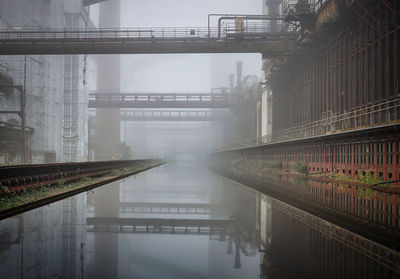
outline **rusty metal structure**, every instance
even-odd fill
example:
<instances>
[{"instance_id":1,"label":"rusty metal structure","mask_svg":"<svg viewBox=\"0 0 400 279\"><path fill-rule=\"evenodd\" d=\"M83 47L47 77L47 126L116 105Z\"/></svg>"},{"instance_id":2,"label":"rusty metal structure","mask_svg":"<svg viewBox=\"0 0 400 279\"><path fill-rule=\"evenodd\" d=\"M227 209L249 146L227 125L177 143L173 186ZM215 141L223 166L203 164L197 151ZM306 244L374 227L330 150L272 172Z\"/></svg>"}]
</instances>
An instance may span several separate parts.
<instances>
[{"instance_id":1,"label":"rusty metal structure","mask_svg":"<svg viewBox=\"0 0 400 279\"><path fill-rule=\"evenodd\" d=\"M397 278L399 270L398 262L400 254L392 249L382 246L340 227L334 225L320 218L274 199L267 199L271 204L270 213L273 217L269 220L272 224L267 232L271 243L263 243L261 278L273 278L274 273L289 277L312 278L383 278ZM295 265L287 264L293 262L297 263Z\"/></svg>"},{"instance_id":2,"label":"rusty metal structure","mask_svg":"<svg viewBox=\"0 0 400 279\"><path fill-rule=\"evenodd\" d=\"M367 173L383 181L400 181L400 136L398 127L400 122L399 53L400 45L399 2L382 0L364 1L324 0L326 1L300 1L290 4L284 1L286 20L296 25L298 36L298 45L296 50L289 56L272 59L265 69L265 84L272 93L269 97L272 132L240 143L233 144L229 149L234 153L239 152L250 161L263 161L265 165L281 161L284 168L291 168L296 164L304 164L310 173L340 173L352 179L357 178Z\"/></svg>"},{"instance_id":3,"label":"rusty metal structure","mask_svg":"<svg viewBox=\"0 0 400 279\"><path fill-rule=\"evenodd\" d=\"M267 33L262 31L265 23L260 26L252 25L238 33L234 26L228 24L225 28L189 27L117 29L60 29L38 30L13 30L0 32L0 55L37 54L131 54L166 53L261 53L266 56L276 56L290 53L294 48L295 32L283 32Z\"/></svg>"},{"instance_id":4,"label":"rusty metal structure","mask_svg":"<svg viewBox=\"0 0 400 279\"><path fill-rule=\"evenodd\" d=\"M241 159L239 154L226 153L214 161L212 168L224 176L237 181L278 200L353 232L380 244L398 251L399 244L400 217L398 213L400 199L397 187L390 188L372 187L366 188L356 183L345 184L338 182L327 181L290 175L275 173L261 167L263 162L249 160L245 157Z\"/></svg>"}]
</instances>

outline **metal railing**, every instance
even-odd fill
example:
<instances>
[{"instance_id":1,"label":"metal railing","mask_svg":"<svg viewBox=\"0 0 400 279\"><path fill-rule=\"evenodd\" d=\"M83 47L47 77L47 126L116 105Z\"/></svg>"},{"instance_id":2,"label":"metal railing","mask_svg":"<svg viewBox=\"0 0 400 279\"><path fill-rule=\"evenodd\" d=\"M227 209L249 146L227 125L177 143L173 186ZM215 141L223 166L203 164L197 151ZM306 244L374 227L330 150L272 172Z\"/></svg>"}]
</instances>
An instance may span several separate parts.
<instances>
[{"instance_id":1,"label":"metal railing","mask_svg":"<svg viewBox=\"0 0 400 279\"><path fill-rule=\"evenodd\" d=\"M112 102L233 102L236 100L236 96L232 94L211 94L207 93L193 94L167 93L158 94L156 93L140 93L118 94L106 94L99 93L95 94L89 94L89 101Z\"/></svg>"},{"instance_id":2,"label":"metal railing","mask_svg":"<svg viewBox=\"0 0 400 279\"><path fill-rule=\"evenodd\" d=\"M0 42L4 43L38 41L77 41L88 40L97 41L114 39L115 40L139 41L166 40L204 40L217 39L220 31L221 35L221 39L226 39L236 35L247 35L247 37L259 37L260 34L267 35L272 35L273 33L265 33L267 27L272 24L269 22L258 22L256 23L247 25L239 29L232 24L228 24L218 31L218 27L150 27L136 28L114 29L102 28L104 29L41 29L26 29L0 30Z\"/></svg>"},{"instance_id":3,"label":"metal railing","mask_svg":"<svg viewBox=\"0 0 400 279\"><path fill-rule=\"evenodd\" d=\"M283 8L284 14L287 14L299 12L305 12L303 11L299 11L299 6L297 6L297 0L293 1L294 0L284 0L283 3ZM329 0L308 0L307 2L308 4L310 14L311 13L317 13L324 5Z\"/></svg>"},{"instance_id":4,"label":"metal railing","mask_svg":"<svg viewBox=\"0 0 400 279\"><path fill-rule=\"evenodd\" d=\"M175 117L184 118L209 118L213 116L213 113L210 111L145 111L147 110L139 111L128 111L122 110L120 114L122 118L123 117L130 118L128 117L137 118L147 118L145 117L153 118L151 117L158 118L177 118Z\"/></svg>"},{"instance_id":5,"label":"metal railing","mask_svg":"<svg viewBox=\"0 0 400 279\"><path fill-rule=\"evenodd\" d=\"M320 136L338 133L384 125L400 121L400 98L396 98L376 104L356 109L352 111L339 114L330 114L324 113L322 119L315 121L284 129L278 130L271 134L262 137L245 140L239 143L234 143L228 147L234 148L245 147L258 144L269 144L274 143L308 138L316 136Z\"/></svg>"}]
</instances>

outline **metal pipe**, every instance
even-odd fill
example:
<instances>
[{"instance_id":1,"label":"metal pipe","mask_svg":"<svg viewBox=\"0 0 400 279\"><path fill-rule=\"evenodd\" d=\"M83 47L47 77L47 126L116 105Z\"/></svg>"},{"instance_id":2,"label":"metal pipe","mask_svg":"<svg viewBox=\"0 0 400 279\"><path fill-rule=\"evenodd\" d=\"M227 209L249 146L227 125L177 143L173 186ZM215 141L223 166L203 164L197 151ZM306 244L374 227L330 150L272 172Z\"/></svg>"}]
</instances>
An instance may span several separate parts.
<instances>
[{"instance_id":1,"label":"metal pipe","mask_svg":"<svg viewBox=\"0 0 400 279\"><path fill-rule=\"evenodd\" d=\"M246 15L242 14L231 14L215 13L210 13L212 14L208 14L208 36L209 40L211 38L210 33L210 21L212 16L243 16L241 17L246 16ZM259 15L247 15L248 16L261 16Z\"/></svg>"},{"instance_id":2,"label":"metal pipe","mask_svg":"<svg viewBox=\"0 0 400 279\"><path fill-rule=\"evenodd\" d=\"M212 16L218 16L223 17L227 19L234 19L238 17L242 17L247 20L247 19L251 19L256 20L256 19L273 20L284 20L284 17L280 16L261 15L247 14L229 14L215 13L211 13L213 14L208 14L208 37L210 40L211 36L210 21ZM219 25L218 32L218 40L220 37L220 23L221 17L218 21L218 27Z\"/></svg>"},{"instance_id":3,"label":"metal pipe","mask_svg":"<svg viewBox=\"0 0 400 279\"><path fill-rule=\"evenodd\" d=\"M227 19L235 19L239 17L241 17L245 20L282 20L285 18L281 16L257 15L235 15L233 16L223 16L218 19L218 39L222 38L221 37L221 24L222 20Z\"/></svg>"}]
</instances>

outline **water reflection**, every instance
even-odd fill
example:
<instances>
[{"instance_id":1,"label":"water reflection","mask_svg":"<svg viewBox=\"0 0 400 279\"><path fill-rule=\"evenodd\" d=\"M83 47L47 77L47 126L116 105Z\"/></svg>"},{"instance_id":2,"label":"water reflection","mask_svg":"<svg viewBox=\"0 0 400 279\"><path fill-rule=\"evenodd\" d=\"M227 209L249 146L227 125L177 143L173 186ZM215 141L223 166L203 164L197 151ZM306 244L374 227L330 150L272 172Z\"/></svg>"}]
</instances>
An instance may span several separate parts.
<instances>
[{"instance_id":1,"label":"water reflection","mask_svg":"<svg viewBox=\"0 0 400 279\"><path fill-rule=\"evenodd\" d=\"M0 222L0 278L44 278L48 277L67 278L299 278L307 277L322 278L396 278L395 268L396 254L390 254L391 258L378 258L359 248L372 247L377 255L389 251L320 219L194 165L183 166L175 164L160 167L133 177L52 204Z\"/></svg>"},{"instance_id":2,"label":"water reflection","mask_svg":"<svg viewBox=\"0 0 400 279\"><path fill-rule=\"evenodd\" d=\"M88 240L95 242L93 256L88 258L88 271L90 276L98 273L97 266L108 266L104 273L109 277L129 277L133 273L139 278L198 278L219 277L224 274L241 279L244 273L258 277L257 265L259 264L257 238L254 221L255 206L239 210L238 204L255 204L255 194L239 195L233 191L227 191L223 179L198 168L167 166L163 172L158 169L122 182L115 190L120 193L119 198L115 199L115 192L105 205L95 195L102 195L103 188L89 194L87 212ZM109 257L119 258L118 263L110 261ZM241 253L246 257L251 257L250 261L242 260ZM106 245L107 254L96 250L103 250ZM245 216L246 223L240 221ZM215 245L220 242L226 245ZM242 216L237 216L240 211Z\"/></svg>"}]
</instances>

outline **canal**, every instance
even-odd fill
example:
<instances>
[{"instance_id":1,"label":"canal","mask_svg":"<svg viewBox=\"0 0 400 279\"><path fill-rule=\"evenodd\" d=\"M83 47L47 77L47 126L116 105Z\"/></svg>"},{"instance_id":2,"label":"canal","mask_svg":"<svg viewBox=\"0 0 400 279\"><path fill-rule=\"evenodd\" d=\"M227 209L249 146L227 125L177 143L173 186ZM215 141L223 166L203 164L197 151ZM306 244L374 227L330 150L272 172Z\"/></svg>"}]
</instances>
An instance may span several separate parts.
<instances>
[{"instance_id":1,"label":"canal","mask_svg":"<svg viewBox=\"0 0 400 279\"><path fill-rule=\"evenodd\" d=\"M165 165L125 179L19 215L0 222L0 278L230 278L400 278L399 271L398 253L377 244L298 209L218 175L193 163L186 162Z\"/></svg>"}]
</instances>

